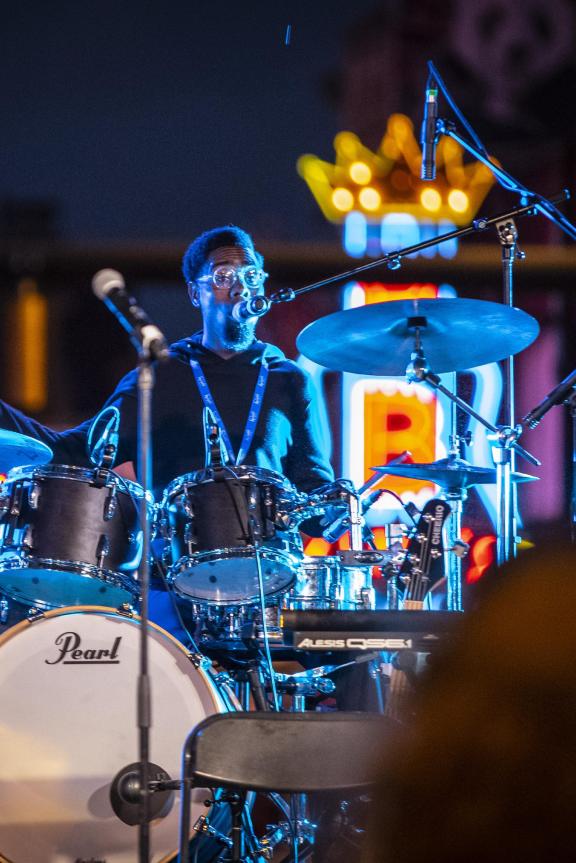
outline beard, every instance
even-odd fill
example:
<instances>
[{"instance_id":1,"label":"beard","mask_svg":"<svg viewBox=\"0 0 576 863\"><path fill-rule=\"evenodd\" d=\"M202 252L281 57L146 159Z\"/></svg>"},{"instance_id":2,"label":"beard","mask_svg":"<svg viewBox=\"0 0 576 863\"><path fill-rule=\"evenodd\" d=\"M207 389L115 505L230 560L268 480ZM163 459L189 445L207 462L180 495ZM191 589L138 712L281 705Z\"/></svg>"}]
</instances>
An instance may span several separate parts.
<instances>
[{"instance_id":1,"label":"beard","mask_svg":"<svg viewBox=\"0 0 576 863\"><path fill-rule=\"evenodd\" d=\"M256 320L237 321L231 317L227 316L222 323L221 334L222 345L228 350L241 351L247 349L255 341L255 336Z\"/></svg>"}]
</instances>

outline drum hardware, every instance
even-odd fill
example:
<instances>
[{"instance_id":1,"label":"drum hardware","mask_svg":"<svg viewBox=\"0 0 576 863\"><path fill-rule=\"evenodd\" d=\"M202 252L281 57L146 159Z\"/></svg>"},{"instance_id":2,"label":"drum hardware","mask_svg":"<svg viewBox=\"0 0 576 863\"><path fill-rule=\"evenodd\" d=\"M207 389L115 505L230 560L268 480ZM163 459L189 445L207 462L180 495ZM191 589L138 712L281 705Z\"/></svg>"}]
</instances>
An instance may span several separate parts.
<instances>
[{"instance_id":1,"label":"drum hardware","mask_svg":"<svg viewBox=\"0 0 576 863\"><path fill-rule=\"evenodd\" d=\"M140 762L128 764L118 772L112 781L109 791L111 806L116 816L127 825L134 826L140 823L141 793L139 774ZM149 762L149 788L151 792L148 816L149 820L164 818L168 815L174 803L174 791L165 786L172 781L170 775L159 765ZM181 784L177 782L178 789Z\"/></svg>"},{"instance_id":2,"label":"drum hardware","mask_svg":"<svg viewBox=\"0 0 576 863\"><path fill-rule=\"evenodd\" d=\"M135 607L128 603L123 603L114 610L120 616L128 618L136 618L136 612L134 608Z\"/></svg>"},{"instance_id":3,"label":"drum hardware","mask_svg":"<svg viewBox=\"0 0 576 863\"><path fill-rule=\"evenodd\" d=\"M103 515L104 521L109 521L113 518L116 513L118 505L117 500L117 487L115 484L110 490L109 494L104 504L104 510Z\"/></svg>"},{"instance_id":4,"label":"drum hardware","mask_svg":"<svg viewBox=\"0 0 576 863\"><path fill-rule=\"evenodd\" d=\"M233 842L230 838L214 828L210 824L207 816L201 815L193 825L192 830L201 835L209 836L219 842L223 846L230 849L232 848Z\"/></svg>"},{"instance_id":5,"label":"drum hardware","mask_svg":"<svg viewBox=\"0 0 576 863\"><path fill-rule=\"evenodd\" d=\"M292 674L283 674L276 672L276 683L278 691L284 694L294 697L312 697L322 695L328 695L334 692L336 686L334 682L327 677L320 675L316 673L317 669L312 669Z\"/></svg>"}]
</instances>

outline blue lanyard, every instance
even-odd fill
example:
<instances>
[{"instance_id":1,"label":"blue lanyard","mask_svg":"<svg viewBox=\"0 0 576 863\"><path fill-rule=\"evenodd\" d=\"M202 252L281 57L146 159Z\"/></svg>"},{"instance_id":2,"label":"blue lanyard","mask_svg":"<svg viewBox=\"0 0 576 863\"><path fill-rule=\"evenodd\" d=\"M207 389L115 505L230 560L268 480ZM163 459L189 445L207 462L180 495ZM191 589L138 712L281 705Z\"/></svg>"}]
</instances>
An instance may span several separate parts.
<instances>
[{"instance_id":1,"label":"blue lanyard","mask_svg":"<svg viewBox=\"0 0 576 863\"><path fill-rule=\"evenodd\" d=\"M236 457L226 428L214 400L202 369L198 361L191 359L190 363L204 406L211 410L218 426L230 461L237 465L243 464L251 445L260 413L269 371L267 361L263 357L260 371L255 388L239 451Z\"/></svg>"}]
</instances>

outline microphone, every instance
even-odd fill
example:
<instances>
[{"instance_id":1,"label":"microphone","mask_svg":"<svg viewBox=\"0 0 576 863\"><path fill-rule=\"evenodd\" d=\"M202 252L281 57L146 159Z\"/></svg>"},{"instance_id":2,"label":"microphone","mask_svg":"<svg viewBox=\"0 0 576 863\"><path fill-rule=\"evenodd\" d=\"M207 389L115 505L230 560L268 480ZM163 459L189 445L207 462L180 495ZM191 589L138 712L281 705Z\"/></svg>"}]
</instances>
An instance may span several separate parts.
<instances>
[{"instance_id":1,"label":"microphone","mask_svg":"<svg viewBox=\"0 0 576 863\"><path fill-rule=\"evenodd\" d=\"M420 140L422 151L421 180L432 181L436 179L436 155L437 134L438 100L437 102L438 92L437 88L433 84L430 76L426 86L426 94Z\"/></svg>"},{"instance_id":2,"label":"microphone","mask_svg":"<svg viewBox=\"0 0 576 863\"><path fill-rule=\"evenodd\" d=\"M205 452L205 470L213 468L217 472L221 469L227 460L224 456L222 444L222 438L220 429L212 411L209 407L205 406L203 410L203 421Z\"/></svg>"},{"instance_id":3,"label":"microphone","mask_svg":"<svg viewBox=\"0 0 576 863\"><path fill-rule=\"evenodd\" d=\"M258 295L242 301L235 304L232 310L232 317L239 322L263 316L268 312L272 304L269 298L262 295Z\"/></svg>"},{"instance_id":4,"label":"microphone","mask_svg":"<svg viewBox=\"0 0 576 863\"><path fill-rule=\"evenodd\" d=\"M350 517L348 512L346 512L337 518L324 529L321 537L331 543L335 542L343 536L350 527ZM384 489L379 489L366 496L361 503L361 515L364 516L373 505L374 505L384 492Z\"/></svg>"},{"instance_id":5,"label":"microphone","mask_svg":"<svg viewBox=\"0 0 576 863\"><path fill-rule=\"evenodd\" d=\"M567 400L576 383L576 370L574 370L547 395L538 406L531 411L523 418L522 423L527 425L531 429L535 428L546 413L553 407L562 403Z\"/></svg>"},{"instance_id":6,"label":"microphone","mask_svg":"<svg viewBox=\"0 0 576 863\"><path fill-rule=\"evenodd\" d=\"M96 273L92 281L93 292L110 310L129 334L132 342L138 350L142 348L150 353L153 358L160 360L166 360L169 355L168 345L164 336L158 327L151 321L146 313L126 291L124 279L120 273L111 269L104 269Z\"/></svg>"},{"instance_id":7,"label":"microphone","mask_svg":"<svg viewBox=\"0 0 576 863\"><path fill-rule=\"evenodd\" d=\"M101 437L96 445L91 452L90 457L93 463L98 467L111 467L114 463L117 454L119 443L119 436L118 429L112 419L107 425Z\"/></svg>"}]
</instances>

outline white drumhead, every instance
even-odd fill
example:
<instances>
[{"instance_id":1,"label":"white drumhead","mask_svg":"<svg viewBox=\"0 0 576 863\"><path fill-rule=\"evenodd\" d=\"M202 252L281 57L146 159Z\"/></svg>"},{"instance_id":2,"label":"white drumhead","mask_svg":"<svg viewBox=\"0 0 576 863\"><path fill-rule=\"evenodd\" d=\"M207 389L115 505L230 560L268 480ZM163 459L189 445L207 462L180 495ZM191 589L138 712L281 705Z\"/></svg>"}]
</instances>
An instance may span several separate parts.
<instances>
[{"instance_id":1,"label":"white drumhead","mask_svg":"<svg viewBox=\"0 0 576 863\"><path fill-rule=\"evenodd\" d=\"M0 636L0 858L15 863L71 863L94 860L110 863L133 863L137 859L138 827L125 825L114 813L109 800L110 783L118 771L138 759L138 736L136 726L136 692L139 664L140 622L99 607L77 607L56 610L33 622L22 622ZM167 770L172 778L180 777L182 748L190 730L206 716L227 710L227 706L207 673L194 667L183 646L158 627L150 625L149 661L152 695L152 726L150 740L150 760ZM157 863L178 847L179 794L169 814L151 826L152 863ZM206 791L195 791L191 824L205 811Z\"/></svg>"}]
</instances>

